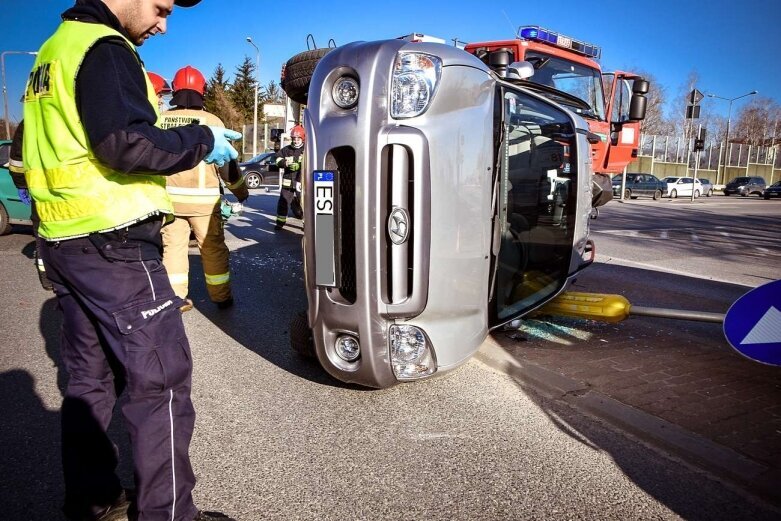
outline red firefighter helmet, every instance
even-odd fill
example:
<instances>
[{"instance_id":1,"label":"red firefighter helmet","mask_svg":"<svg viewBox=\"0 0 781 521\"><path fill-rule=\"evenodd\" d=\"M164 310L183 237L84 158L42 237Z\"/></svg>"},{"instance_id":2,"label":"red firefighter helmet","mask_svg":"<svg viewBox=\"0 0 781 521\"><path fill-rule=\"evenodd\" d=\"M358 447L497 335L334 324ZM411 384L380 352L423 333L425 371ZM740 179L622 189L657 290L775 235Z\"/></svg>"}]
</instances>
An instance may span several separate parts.
<instances>
[{"instance_id":1,"label":"red firefighter helmet","mask_svg":"<svg viewBox=\"0 0 781 521\"><path fill-rule=\"evenodd\" d=\"M293 143L294 148L299 148L302 146L305 139L305 132L304 128L300 125L295 125L291 130L290 135L292 140L297 138L301 139L301 142L297 147L294 140Z\"/></svg>"},{"instance_id":2,"label":"red firefighter helmet","mask_svg":"<svg viewBox=\"0 0 781 521\"><path fill-rule=\"evenodd\" d=\"M153 72L146 72L152 84L156 94L159 95L167 94L171 92L171 88L167 81L161 76Z\"/></svg>"},{"instance_id":3,"label":"red firefighter helmet","mask_svg":"<svg viewBox=\"0 0 781 521\"><path fill-rule=\"evenodd\" d=\"M202 95L204 94L206 81L200 71L193 67L188 65L176 72L172 84L174 92L184 89L187 89L195 91Z\"/></svg>"}]
</instances>

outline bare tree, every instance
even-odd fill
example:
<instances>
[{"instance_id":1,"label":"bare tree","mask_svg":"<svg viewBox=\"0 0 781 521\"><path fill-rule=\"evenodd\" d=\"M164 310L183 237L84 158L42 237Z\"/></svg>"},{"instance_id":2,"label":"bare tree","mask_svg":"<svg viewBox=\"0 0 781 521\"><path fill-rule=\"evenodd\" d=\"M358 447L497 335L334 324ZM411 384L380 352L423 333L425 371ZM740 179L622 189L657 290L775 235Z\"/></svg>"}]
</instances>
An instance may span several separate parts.
<instances>
[{"instance_id":1,"label":"bare tree","mask_svg":"<svg viewBox=\"0 0 781 521\"><path fill-rule=\"evenodd\" d=\"M772 140L775 136L777 124L781 107L772 99L765 97L755 97L743 106L738 113L731 135L736 140L752 145L770 145Z\"/></svg>"},{"instance_id":2,"label":"bare tree","mask_svg":"<svg viewBox=\"0 0 781 521\"><path fill-rule=\"evenodd\" d=\"M646 134L655 135L667 135L672 134L674 130L674 126L665 116L664 111L664 107L666 103L666 89L650 72L644 71L634 71L639 75L648 81L650 86L649 91L646 95L647 103L647 108L646 117L642 124L642 132Z\"/></svg>"}]
</instances>

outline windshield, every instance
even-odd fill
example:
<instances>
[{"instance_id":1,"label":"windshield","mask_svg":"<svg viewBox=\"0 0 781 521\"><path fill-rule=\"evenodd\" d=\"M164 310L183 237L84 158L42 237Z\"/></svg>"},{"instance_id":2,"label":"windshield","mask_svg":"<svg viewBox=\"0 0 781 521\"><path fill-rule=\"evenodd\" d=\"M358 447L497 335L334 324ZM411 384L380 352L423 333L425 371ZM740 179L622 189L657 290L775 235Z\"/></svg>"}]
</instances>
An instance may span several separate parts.
<instances>
[{"instance_id":1,"label":"windshield","mask_svg":"<svg viewBox=\"0 0 781 521\"><path fill-rule=\"evenodd\" d=\"M508 89L504 94L504 111L503 134L498 192L499 196L496 226L500 244L495 266L491 312L491 327L495 327L523 315L557 293L566 284L573 250L574 225L578 190L575 133L570 119L563 111L523 93Z\"/></svg>"},{"instance_id":2,"label":"windshield","mask_svg":"<svg viewBox=\"0 0 781 521\"><path fill-rule=\"evenodd\" d=\"M679 178L677 177L666 177L662 180L667 183L673 183L677 182Z\"/></svg>"},{"instance_id":3,"label":"windshield","mask_svg":"<svg viewBox=\"0 0 781 521\"><path fill-rule=\"evenodd\" d=\"M732 180L731 183L744 183L749 182L750 178L748 177L739 177Z\"/></svg>"},{"instance_id":4,"label":"windshield","mask_svg":"<svg viewBox=\"0 0 781 521\"><path fill-rule=\"evenodd\" d=\"M602 80L599 70L560 58L535 51L526 51L524 59L534 66L535 70L534 75L528 80L535 83L550 86L579 98L590 105L592 111L588 111L580 107L574 107L574 111L586 117L596 118L600 120L605 120L605 107ZM559 103L567 104L557 99Z\"/></svg>"}]
</instances>

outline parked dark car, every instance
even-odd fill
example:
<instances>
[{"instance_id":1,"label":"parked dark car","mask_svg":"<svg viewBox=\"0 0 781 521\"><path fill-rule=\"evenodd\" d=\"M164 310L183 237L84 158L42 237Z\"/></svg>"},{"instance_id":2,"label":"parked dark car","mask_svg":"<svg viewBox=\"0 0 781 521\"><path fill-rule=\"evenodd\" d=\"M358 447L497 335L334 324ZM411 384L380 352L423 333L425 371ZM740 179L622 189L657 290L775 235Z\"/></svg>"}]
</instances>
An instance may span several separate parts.
<instances>
[{"instance_id":1,"label":"parked dark car","mask_svg":"<svg viewBox=\"0 0 781 521\"><path fill-rule=\"evenodd\" d=\"M745 197L754 194L762 196L764 191L767 186L765 181L762 177L750 176L744 176L735 178L725 185L724 193L725 197L734 194L738 194Z\"/></svg>"},{"instance_id":2,"label":"parked dark car","mask_svg":"<svg viewBox=\"0 0 781 521\"><path fill-rule=\"evenodd\" d=\"M635 199L639 196L650 196L656 200L667 194L667 184L659 179L654 175L642 173L626 173L626 184L624 194L624 199ZM622 184L622 174L617 174L612 179L613 195L619 198Z\"/></svg>"},{"instance_id":3,"label":"parked dark car","mask_svg":"<svg viewBox=\"0 0 781 521\"><path fill-rule=\"evenodd\" d=\"M239 165L240 168L245 177L246 186L251 189L263 186L277 186L279 182L279 169L274 163L275 152L264 152Z\"/></svg>"},{"instance_id":4,"label":"parked dark car","mask_svg":"<svg viewBox=\"0 0 781 521\"><path fill-rule=\"evenodd\" d=\"M714 187L710 180L706 178L698 178L701 184L702 190L702 194L708 197L712 196L714 192Z\"/></svg>"},{"instance_id":5,"label":"parked dark car","mask_svg":"<svg viewBox=\"0 0 781 521\"><path fill-rule=\"evenodd\" d=\"M15 186L12 178L8 170L8 164L10 155L11 141L3 140L0 143L0 235L4 235L11 232L11 224L31 225L31 207L23 203Z\"/></svg>"},{"instance_id":6,"label":"parked dark car","mask_svg":"<svg viewBox=\"0 0 781 521\"><path fill-rule=\"evenodd\" d=\"M781 197L781 181L779 181L766 188L763 193L763 197L766 201L772 197L778 198Z\"/></svg>"}]
</instances>

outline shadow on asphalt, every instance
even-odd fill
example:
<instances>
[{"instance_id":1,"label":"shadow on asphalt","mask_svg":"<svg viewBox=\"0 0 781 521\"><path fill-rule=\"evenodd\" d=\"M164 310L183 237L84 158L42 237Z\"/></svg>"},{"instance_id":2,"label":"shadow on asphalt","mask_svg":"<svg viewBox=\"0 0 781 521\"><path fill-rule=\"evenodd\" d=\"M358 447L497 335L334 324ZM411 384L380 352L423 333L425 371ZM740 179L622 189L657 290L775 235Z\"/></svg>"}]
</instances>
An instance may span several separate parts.
<instances>
[{"instance_id":1,"label":"shadow on asphalt","mask_svg":"<svg viewBox=\"0 0 781 521\"><path fill-rule=\"evenodd\" d=\"M328 375L316 361L299 356L290 348L289 325L295 314L308 309L303 279L303 263L301 253L301 236L293 231L301 229L291 217L283 231L273 232L274 220L253 218L252 225L235 226L231 220L227 228L239 241L246 241L248 245L230 252L231 288L235 303L229 310L220 310L207 297L200 254L194 253L189 254L190 270L189 295L199 312L221 330L247 349L287 372L316 383L341 388L366 391L370 389L341 382ZM260 210L267 215L275 215L277 197L254 197L252 211ZM262 242L256 242L262 234L274 234Z\"/></svg>"},{"instance_id":2,"label":"shadow on asphalt","mask_svg":"<svg viewBox=\"0 0 781 521\"><path fill-rule=\"evenodd\" d=\"M597 391L655 415L654 409L626 401L626 397L612 392L611 380L618 382L626 379L626 369L631 365L648 366L648 372L664 370L664 364L681 360L681 366L700 356L734 359L734 365L727 362L709 372L705 365L694 376L712 379L712 384L739 382L752 385L757 397L778 398L777 373L773 368L748 362L730 347L723 337L720 324L634 316L615 324L566 317L536 316L530 330L492 332L493 339L522 364L533 364L586 385L573 393ZM711 519L712 511L697 502L703 496L680 494L692 469L682 466L679 474L671 475L649 460L645 450L635 453L626 450L626 439L620 432L604 428L592 419L573 414L569 405L549 396L522 371L508 365L507 372L514 376L516 386L537 405L560 431L590 448L608 453L625 475L650 495L686 520ZM580 275L570 291L623 294L633 305L725 313L731 303L751 289L743 286L624 266L596 263ZM723 515L720 519L778 519L777 515L731 491L721 496L712 495L709 500L717 503ZM703 399L690 391L680 390L680 407ZM753 435L764 429L772 437L774 425L750 425ZM718 403L707 405L702 407L719 407ZM744 439L744 447L754 440ZM647 382L637 379L638 386ZM622 361L629 365L620 368ZM730 447L738 452L741 447Z\"/></svg>"}]
</instances>

